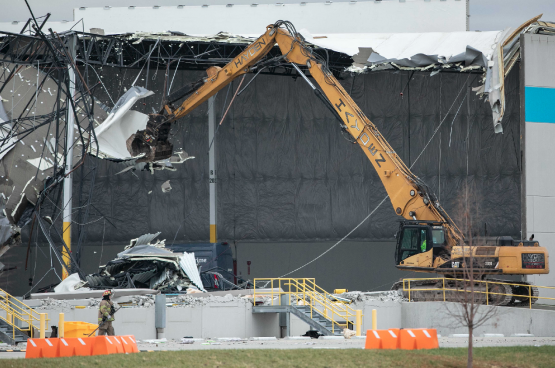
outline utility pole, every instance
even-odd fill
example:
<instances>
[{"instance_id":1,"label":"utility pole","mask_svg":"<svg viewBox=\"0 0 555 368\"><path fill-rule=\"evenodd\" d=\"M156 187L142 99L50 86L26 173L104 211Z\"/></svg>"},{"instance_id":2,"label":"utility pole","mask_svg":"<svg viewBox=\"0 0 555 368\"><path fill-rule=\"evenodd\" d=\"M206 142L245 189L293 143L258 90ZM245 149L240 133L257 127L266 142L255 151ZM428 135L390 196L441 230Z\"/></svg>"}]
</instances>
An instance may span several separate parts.
<instances>
[{"instance_id":1,"label":"utility pole","mask_svg":"<svg viewBox=\"0 0 555 368\"><path fill-rule=\"evenodd\" d=\"M71 232L72 210L72 181L73 173L69 174L73 168L73 155L75 115L71 104L69 98L74 101L75 87L75 73L72 65L68 65L69 83L69 97L66 103L67 107L66 126L66 157L65 176L63 186L63 239L70 253L71 251ZM77 36L74 35L69 38L68 50L72 60L75 60L76 52L76 40ZM62 259L65 264L67 269L71 269L71 261L70 256L64 247L62 251ZM62 278L64 279L69 276L64 267Z\"/></svg>"},{"instance_id":2,"label":"utility pole","mask_svg":"<svg viewBox=\"0 0 555 368\"><path fill-rule=\"evenodd\" d=\"M216 243L217 239L217 184L216 167L215 156L216 148L215 133L216 129L215 104L215 96L211 96L208 101L208 105L209 145L209 191L210 205L209 209L210 215L210 243Z\"/></svg>"}]
</instances>

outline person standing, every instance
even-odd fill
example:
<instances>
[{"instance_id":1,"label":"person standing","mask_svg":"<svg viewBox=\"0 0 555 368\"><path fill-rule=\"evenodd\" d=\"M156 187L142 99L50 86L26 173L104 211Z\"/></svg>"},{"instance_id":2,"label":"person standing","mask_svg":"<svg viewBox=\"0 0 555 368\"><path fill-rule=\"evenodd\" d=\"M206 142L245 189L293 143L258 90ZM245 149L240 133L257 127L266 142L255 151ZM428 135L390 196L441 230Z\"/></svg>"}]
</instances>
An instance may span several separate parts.
<instances>
[{"instance_id":1,"label":"person standing","mask_svg":"<svg viewBox=\"0 0 555 368\"><path fill-rule=\"evenodd\" d=\"M102 300L99 306L98 318L99 326L99 330L98 334L99 336L103 335L114 336L115 332L112 323L115 320L113 314L114 316L115 310L111 298L112 294L110 290L106 290L103 294Z\"/></svg>"}]
</instances>

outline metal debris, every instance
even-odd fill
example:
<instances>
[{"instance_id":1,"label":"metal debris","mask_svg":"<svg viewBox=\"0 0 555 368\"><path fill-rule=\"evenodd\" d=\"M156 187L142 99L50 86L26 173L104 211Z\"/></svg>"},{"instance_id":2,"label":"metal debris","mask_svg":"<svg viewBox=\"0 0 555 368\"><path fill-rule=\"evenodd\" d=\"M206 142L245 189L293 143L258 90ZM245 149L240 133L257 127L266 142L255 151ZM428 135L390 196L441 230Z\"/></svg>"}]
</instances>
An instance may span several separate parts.
<instances>
[{"instance_id":1,"label":"metal debris","mask_svg":"<svg viewBox=\"0 0 555 368\"><path fill-rule=\"evenodd\" d=\"M185 293L188 288L193 287L204 291L199 272L195 265L191 266L191 259L194 260L194 255L186 253L175 253L164 248L165 240L153 242L160 233L147 234L132 240L123 252L118 253L117 258L109 262L97 273L86 276L87 286L94 289L112 288L116 289L127 288L148 288L166 293Z\"/></svg>"},{"instance_id":2,"label":"metal debris","mask_svg":"<svg viewBox=\"0 0 555 368\"><path fill-rule=\"evenodd\" d=\"M164 182L161 187L163 193L166 193L172 190L172 188L170 184L170 180L169 180L165 182Z\"/></svg>"}]
</instances>

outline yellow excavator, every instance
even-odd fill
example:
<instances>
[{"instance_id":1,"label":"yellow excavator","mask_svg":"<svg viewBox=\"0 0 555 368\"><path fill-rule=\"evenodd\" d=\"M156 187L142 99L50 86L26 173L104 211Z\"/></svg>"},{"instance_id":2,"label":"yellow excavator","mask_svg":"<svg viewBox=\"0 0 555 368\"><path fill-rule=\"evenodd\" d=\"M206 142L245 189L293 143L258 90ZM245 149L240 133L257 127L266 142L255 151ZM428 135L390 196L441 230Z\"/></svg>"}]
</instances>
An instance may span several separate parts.
<instances>
[{"instance_id":1,"label":"yellow excavator","mask_svg":"<svg viewBox=\"0 0 555 368\"><path fill-rule=\"evenodd\" d=\"M201 80L184 87L166 97L162 111L157 114L150 114L146 129L131 136L127 142L128 151L134 156L144 154L141 160L147 162L166 158L172 155L172 146L167 137L172 123L185 116L236 78L250 72L256 72L269 65L290 63L312 88L315 94L339 121L342 128L350 134L353 142L358 144L375 168L388 194L396 214L404 218L397 234L395 260L397 269L445 275L447 280L468 275L468 270L472 270L473 276L549 274L548 251L536 241L514 240L510 237L498 237L477 245L466 242L461 231L440 205L434 194L404 163L372 122L368 119L328 69L324 60L311 49L289 21L279 21L267 27L266 32L223 68L213 66L207 69L207 76ZM513 296L499 295L490 295L490 304L513 305L537 300L538 290L525 282L516 282L515 286L497 284L489 291L498 294L513 294ZM277 42L282 55L268 59L263 59ZM318 87L314 85L300 69L298 65L306 66ZM419 283L420 288L428 289L438 282ZM183 101L177 108L171 104L185 97ZM396 282L391 289L399 289L403 285Z\"/></svg>"}]
</instances>

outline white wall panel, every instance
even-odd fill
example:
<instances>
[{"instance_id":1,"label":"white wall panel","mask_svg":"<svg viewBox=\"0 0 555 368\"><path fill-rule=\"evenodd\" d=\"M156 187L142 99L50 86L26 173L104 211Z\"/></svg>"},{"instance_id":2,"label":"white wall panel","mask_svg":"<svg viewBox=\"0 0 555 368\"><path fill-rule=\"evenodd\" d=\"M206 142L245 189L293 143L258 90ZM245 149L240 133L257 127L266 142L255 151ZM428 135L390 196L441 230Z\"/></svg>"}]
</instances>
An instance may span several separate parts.
<instances>
[{"instance_id":1,"label":"white wall panel","mask_svg":"<svg viewBox=\"0 0 555 368\"><path fill-rule=\"evenodd\" d=\"M193 35L210 35L223 31L235 34L248 35L261 35L267 25L281 19L291 21L299 30L305 28L313 34L334 33L431 32L447 32L466 31L466 1L458 0L439 1L408 0L404 2L394 1L378 1L334 2L302 3L275 5L279 2L254 6L240 5L185 6L181 8L174 6L162 6L157 9L150 7L136 7L132 9L126 7L74 9L74 20L83 18L86 32L91 28L102 28L108 34L142 31L148 32L177 31ZM46 27L60 32L71 27L72 23L49 22ZM0 23L0 29L12 32L19 32L24 22L18 24ZM77 29L81 30L81 24Z\"/></svg>"},{"instance_id":2,"label":"white wall panel","mask_svg":"<svg viewBox=\"0 0 555 368\"><path fill-rule=\"evenodd\" d=\"M555 152L551 148L555 140L555 124L549 123L538 123L526 122L526 192L527 196L547 196L555 197Z\"/></svg>"},{"instance_id":3,"label":"white wall panel","mask_svg":"<svg viewBox=\"0 0 555 368\"><path fill-rule=\"evenodd\" d=\"M555 107L551 97L555 95L555 68L552 61L555 56L555 36L525 34L523 38L524 80L524 95L522 96L525 122L524 127L525 144L524 165L525 194L526 218L527 238L533 234L542 247L546 247L552 259L555 255L555 153L552 148L555 140ZM555 273L553 262L549 262L552 269L549 275L540 275L528 276L528 282L542 286L555 286ZM555 297L555 292L540 289L540 296ZM542 303L555 304L551 301Z\"/></svg>"}]
</instances>

